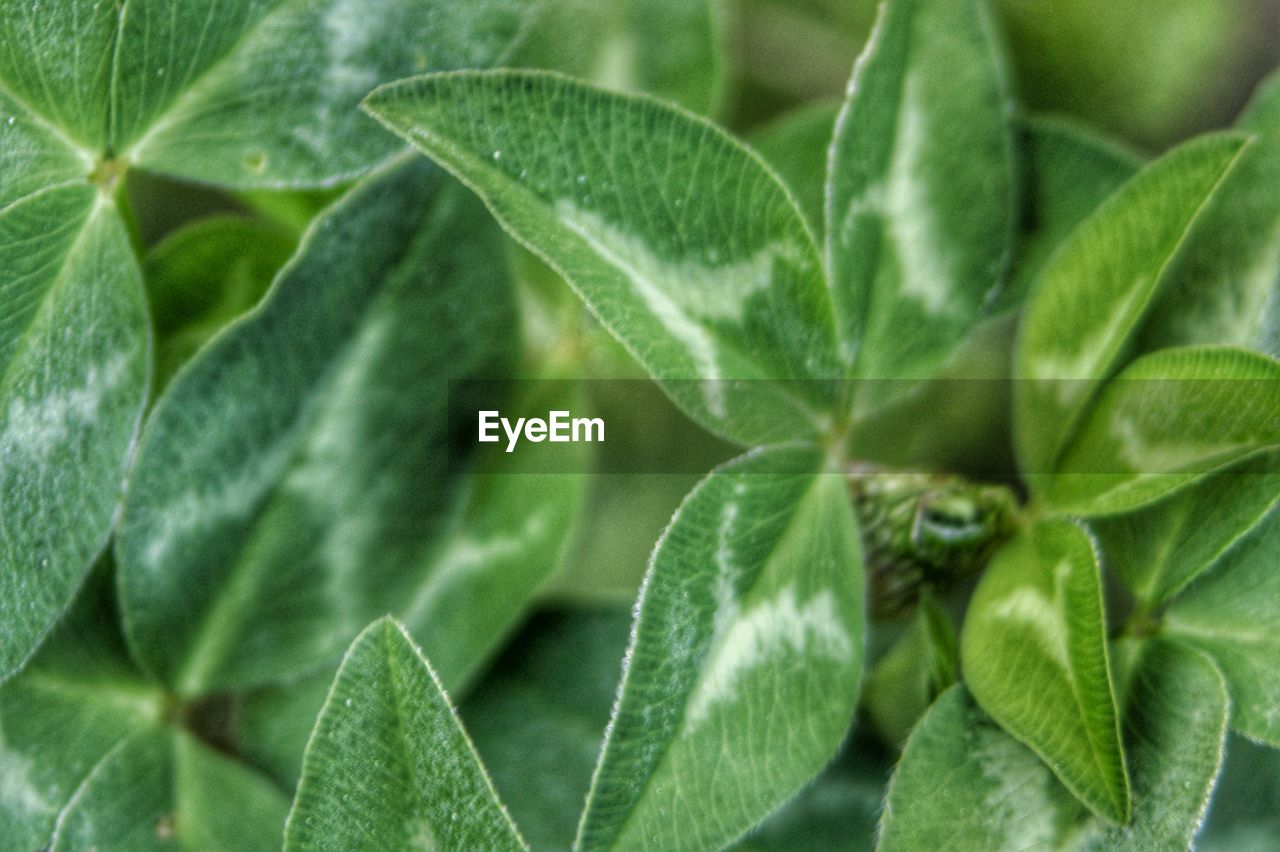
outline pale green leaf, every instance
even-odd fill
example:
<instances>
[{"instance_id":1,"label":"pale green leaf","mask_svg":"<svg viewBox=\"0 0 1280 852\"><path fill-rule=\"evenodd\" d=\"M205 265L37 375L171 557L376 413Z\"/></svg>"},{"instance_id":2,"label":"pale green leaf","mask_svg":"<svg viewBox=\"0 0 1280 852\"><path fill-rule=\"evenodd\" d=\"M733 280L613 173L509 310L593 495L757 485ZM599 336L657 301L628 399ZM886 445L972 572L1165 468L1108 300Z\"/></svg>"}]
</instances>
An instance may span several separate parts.
<instances>
[{"instance_id":1,"label":"pale green leaf","mask_svg":"<svg viewBox=\"0 0 1280 852\"><path fill-rule=\"evenodd\" d=\"M295 247L295 240L288 231L272 224L237 216L215 216L197 221L169 235L147 253L142 268L156 336L153 386L157 391L163 388L177 371L211 337L258 301Z\"/></svg>"},{"instance_id":2,"label":"pale green leaf","mask_svg":"<svg viewBox=\"0 0 1280 852\"><path fill-rule=\"evenodd\" d=\"M786 380L829 379L835 375L833 318L816 245L787 190L759 159L711 124L646 98L611 94L553 74L529 72L462 73L420 77L380 88L365 101L365 108L476 190L505 227L560 272L604 323L692 417L714 431L749 444L806 437L830 427L831 385L825 382Z\"/></svg>"},{"instance_id":3,"label":"pale green leaf","mask_svg":"<svg viewBox=\"0 0 1280 852\"><path fill-rule=\"evenodd\" d=\"M368 847L382 849L521 849L526 847L501 803L436 676L402 627L385 617L364 630L349 649L308 745L302 775L285 834L286 850Z\"/></svg>"},{"instance_id":4,"label":"pale green leaf","mask_svg":"<svg viewBox=\"0 0 1280 852\"><path fill-rule=\"evenodd\" d=\"M50 851L91 849L196 849L277 850L288 806L286 796L269 781L191 737L185 731L157 729L140 732L121 742L92 769L59 816L50 846Z\"/></svg>"},{"instance_id":5,"label":"pale green leaf","mask_svg":"<svg viewBox=\"0 0 1280 852\"><path fill-rule=\"evenodd\" d=\"M8 2L0 19L0 103L17 101L43 124L71 144L92 150L101 150L107 139L109 94L121 7L119 1L86 3L82 0L42 0L38 2Z\"/></svg>"},{"instance_id":6,"label":"pale green leaf","mask_svg":"<svg viewBox=\"0 0 1280 852\"><path fill-rule=\"evenodd\" d=\"M1200 647L1214 658L1226 676L1233 707L1232 728L1254 739L1280 747L1280 674L1275 661L1280 658L1280 627L1275 616L1280 603L1280 511L1273 510L1219 560L1213 569L1184 590L1171 604L1164 618L1164 632Z\"/></svg>"},{"instance_id":7,"label":"pale green leaf","mask_svg":"<svg viewBox=\"0 0 1280 852\"><path fill-rule=\"evenodd\" d=\"M1238 156L1244 143L1238 137L1219 135L1191 141L1144 168L1086 219L1045 267L1025 309L1016 361L1015 425L1019 459L1024 473L1036 484L1035 474L1049 473L1098 385L1120 366L1126 346L1163 279L1168 266L1200 212Z\"/></svg>"},{"instance_id":8,"label":"pale green leaf","mask_svg":"<svg viewBox=\"0 0 1280 852\"><path fill-rule=\"evenodd\" d=\"M139 273L114 204L85 182L71 182L35 192L0 211L0 625L0 680L20 667L69 601L105 542L118 506L129 451L140 420L148 383L149 332Z\"/></svg>"},{"instance_id":9,"label":"pale green leaf","mask_svg":"<svg viewBox=\"0 0 1280 852\"><path fill-rule=\"evenodd\" d=\"M913 733L890 787L881 822L880 850L1024 850L1032 848L1075 850L1156 850L1188 848L1204 814L1220 765L1228 710L1222 676L1206 656L1169 642L1155 641L1130 650L1132 675L1124 712L1125 739L1133 777L1133 814L1129 824L1117 828L1090 814L1058 781L1037 755L999 728L959 686L942 695Z\"/></svg>"},{"instance_id":10,"label":"pale green leaf","mask_svg":"<svg viewBox=\"0 0 1280 852\"><path fill-rule=\"evenodd\" d=\"M565 850L571 846L615 696L629 635L630 612L623 608L547 612L535 616L459 710L500 795L531 846L537 850Z\"/></svg>"},{"instance_id":11,"label":"pale green leaf","mask_svg":"<svg viewBox=\"0 0 1280 852\"><path fill-rule=\"evenodd\" d=\"M544 0L511 65L560 71L617 90L653 94L701 114L711 114L720 101L726 71L719 0Z\"/></svg>"},{"instance_id":12,"label":"pale green leaf","mask_svg":"<svg viewBox=\"0 0 1280 852\"><path fill-rule=\"evenodd\" d=\"M1256 525L1280 502L1280 457L1273 453L1247 460L1185 490L1133 513L1096 519L1090 524L1100 541L1108 562L1149 609L1162 605L1203 572L1207 571L1243 536Z\"/></svg>"},{"instance_id":13,"label":"pale green leaf","mask_svg":"<svg viewBox=\"0 0 1280 852\"><path fill-rule=\"evenodd\" d=\"M1280 184L1280 75L1273 75L1260 89L1235 128L1256 138L1209 204L1169 275L1170 279L1143 330L1140 344L1148 350L1180 345L1213 343L1255 347L1280 357L1280 200L1274 188Z\"/></svg>"},{"instance_id":14,"label":"pale green leaf","mask_svg":"<svg viewBox=\"0 0 1280 852\"><path fill-rule=\"evenodd\" d=\"M396 143L355 107L378 84L414 73L491 65L506 53L523 26L531 5L527 0L427 0L225 0L197 3L133 0L123 11L114 83L112 146L123 158L144 168L229 186L321 185L358 174L395 151Z\"/></svg>"},{"instance_id":15,"label":"pale green leaf","mask_svg":"<svg viewBox=\"0 0 1280 852\"><path fill-rule=\"evenodd\" d=\"M64 137L60 131L4 90L0 82L0 215L21 200L55 185L81 182L89 173L93 164L91 157Z\"/></svg>"},{"instance_id":16,"label":"pale green leaf","mask_svg":"<svg viewBox=\"0 0 1280 852\"><path fill-rule=\"evenodd\" d=\"M881 18L854 72L831 148L826 195L826 252L845 362L855 364L859 379L927 379L943 364L1003 285L1014 226L1013 134L1008 119L1010 103L992 24L983 0L892 0L884 5ZM899 386L874 382L860 387L861 407L870 409L883 401L876 397Z\"/></svg>"},{"instance_id":17,"label":"pale green leaf","mask_svg":"<svg viewBox=\"0 0 1280 852\"><path fill-rule=\"evenodd\" d=\"M517 343L509 332L515 318L498 235L477 203L427 164L414 162L373 175L317 220L263 302L204 350L159 402L145 432L129 490L118 545L127 630L134 650L148 668L183 694L276 681L334 658L370 618L401 609L433 569L435 553L458 507L465 458L448 455L449 382L498 369Z\"/></svg>"},{"instance_id":18,"label":"pale green leaf","mask_svg":"<svg viewBox=\"0 0 1280 852\"><path fill-rule=\"evenodd\" d=\"M1107 197L1133 176L1141 166L1141 159L1118 144L1061 119L1036 116L1022 123L1024 165L1025 223L1009 285L1001 295L999 305L1005 309L1020 306L1051 257L1081 222L1087 219Z\"/></svg>"},{"instance_id":19,"label":"pale green leaf","mask_svg":"<svg viewBox=\"0 0 1280 852\"><path fill-rule=\"evenodd\" d=\"M1089 515L1123 512L1151 502L1207 474L1257 452L1280 446L1280 361L1251 351L1226 347L1189 347L1165 350L1139 358L1103 388L1095 407L1083 418L1078 436L1069 444L1045 494L1047 504L1059 511Z\"/></svg>"},{"instance_id":20,"label":"pale green leaf","mask_svg":"<svg viewBox=\"0 0 1280 852\"><path fill-rule=\"evenodd\" d=\"M817 473L822 455L801 446L757 450L714 471L685 501L655 550L638 607L624 678L578 836L579 849L714 849L734 840L800 789L835 754L853 716L863 660L863 576L857 530L843 476Z\"/></svg>"},{"instance_id":21,"label":"pale green leaf","mask_svg":"<svg viewBox=\"0 0 1280 852\"><path fill-rule=\"evenodd\" d=\"M750 137L751 144L776 171L793 193L811 229L818 233L823 226L828 152L835 125L841 106L839 102L823 101L803 106L786 113L754 131Z\"/></svg>"},{"instance_id":22,"label":"pale green leaf","mask_svg":"<svg viewBox=\"0 0 1280 852\"><path fill-rule=\"evenodd\" d=\"M1020 534L999 552L987 568L973 596L962 631L961 654L965 681L980 705L1010 733L1029 746L1047 762L1064 784L1098 815L1119 825L1129 821L1130 795L1109 667L1099 569L1089 538L1080 528L1066 521L1044 521Z\"/></svg>"}]
</instances>

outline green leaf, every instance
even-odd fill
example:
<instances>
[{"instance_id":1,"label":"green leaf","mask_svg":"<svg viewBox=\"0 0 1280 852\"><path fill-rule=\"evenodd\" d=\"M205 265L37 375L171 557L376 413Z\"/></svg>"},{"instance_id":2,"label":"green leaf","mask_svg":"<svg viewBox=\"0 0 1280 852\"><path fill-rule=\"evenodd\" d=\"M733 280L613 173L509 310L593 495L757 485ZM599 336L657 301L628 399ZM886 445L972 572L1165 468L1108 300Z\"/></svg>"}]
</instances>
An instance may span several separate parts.
<instances>
[{"instance_id":1,"label":"green leaf","mask_svg":"<svg viewBox=\"0 0 1280 852\"><path fill-rule=\"evenodd\" d=\"M147 169L229 186L316 186L355 176L394 152L396 144L354 108L373 86L411 74L493 64L504 55L523 26L531 4L525 0L472 0L466 3L408 0L233 0L213 6L144 0L130 3L121 14L121 32L113 84L112 147L125 159Z\"/></svg>"},{"instance_id":2,"label":"green leaf","mask_svg":"<svg viewBox=\"0 0 1280 852\"><path fill-rule=\"evenodd\" d=\"M1132 850L1191 848L1193 836L1202 823L1222 767L1229 715L1229 698L1222 674L1210 657L1180 643L1156 639L1140 642L1128 642L1117 646L1118 669L1123 673L1119 687L1123 709L1123 729L1133 791L1133 813L1130 825L1106 831L1096 846L1103 849Z\"/></svg>"},{"instance_id":3,"label":"green leaf","mask_svg":"<svg viewBox=\"0 0 1280 852\"><path fill-rule=\"evenodd\" d=\"M86 3L81 0L49 0L39 3L7 4L0 22L0 101L19 102L40 124L72 145L98 151L107 139L109 94L113 67L113 56L121 11L119 2Z\"/></svg>"},{"instance_id":4,"label":"green leaf","mask_svg":"<svg viewBox=\"0 0 1280 852\"><path fill-rule=\"evenodd\" d=\"M119 503L128 454L140 420L148 382L149 332L139 273L113 202L82 181L70 181L37 191L0 210L0 542L0 624L0 680L21 666L66 606L105 542Z\"/></svg>"},{"instance_id":5,"label":"green leaf","mask_svg":"<svg viewBox=\"0 0 1280 852\"><path fill-rule=\"evenodd\" d=\"M1038 111L1073 114L1089 124L1130 138L1147 149L1160 150L1198 130L1219 125L1229 120L1245 85L1258 71L1244 72L1242 63L1261 63L1252 69L1268 68L1271 63L1256 34L1265 29L1266 1L1237 6L1209 0L1170 0L1156 5L1146 0L1000 0L996 5L1014 57L1021 102Z\"/></svg>"},{"instance_id":6,"label":"green leaf","mask_svg":"<svg viewBox=\"0 0 1280 852\"><path fill-rule=\"evenodd\" d=\"M1165 276L1167 268L1199 214L1237 158L1244 144L1237 136L1215 135L1189 142L1142 169L1077 228L1044 269L1025 310L1016 359L1015 427L1020 466L1036 486L1035 475L1050 472L1099 384L1120 366L1125 348Z\"/></svg>"},{"instance_id":7,"label":"green leaf","mask_svg":"<svg viewBox=\"0 0 1280 852\"><path fill-rule=\"evenodd\" d=\"M364 629L348 651L307 748L302 777L284 835L286 850L367 846L374 848L515 849L526 848L495 792L476 753L431 668L400 625L386 617Z\"/></svg>"},{"instance_id":8,"label":"green leaf","mask_svg":"<svg viewBox=\"0 0 1280 852\"><path fill-rule=\"evenodd\" d=\"M1165 634L1177 637L1206 651L1215 659L1226 676L1233 707L1232 728L1256 740L1280 747L1280 674L1274 662L1280 658L1280 628L1274 615L1280 603L1280 573L1275 569L1280 548L1280 512L1273 510L1219 560L1215 567L1183 591L1172 603L1164 617Z\"/></svg>"},{"instance_id":9,"label":"green leaf","mask_svg":"<svg viewBox=\"0 0 1280 852\"><path fill-rule=\"evenodd\" d=\"M855 363L858 378L903 380L928 378L943 364L1001 288L1013 236L1014 196L1013 138L1008 119L1010 100L989 13L981 0L893 0L883 7L881 18L855 70L831 148L826 195L826 250L845 362ZM897 388L897 382L864 384L860 407L870 409L885 401L876 397Z\"/></svg>"},{"instance_id":10,"label":"green leaf","mask_svg":"<svg viewBox=\"0 0 1280 852\"><path fill-rule=\"evenodd\" d=\"M1276 837L1280 835L1280 750L1254 743L1241 736L1234 735L1228 738L1225 764L1202 830L1196 838L1196 848L1202 852L1270 852Z\"/></svg>"},{"instance_id":11,"label":"green leaf","mask_svg":"<svg viewBox=\"0 0 1280 852\"><path fill-rule=\"evenodd\" d=\"M1280 455L1271 453L1248 460L1139 511L1091 521L1109 563L1150 610L1165 603L1199 575L1209 570L1230 548L1269 514L1280 502Z\"/></svg>"},{"instance_id":12,"label":"green leaf","mask_svg":"<svg viewBox=\"0 0 1280 852\"><path fill-rule=\"evenodd\" d=\"M1273 188L1280 182L1280 75L1274 75L1262 85L1236 127L1257 139L1212 199L1170 273L1170 279L1141 334L1141 345L1148 350L1181 345L1216 343L1259 348L1280 357L1280 203Z\"/></svg>"},{"instance_id":13,"label":"green leaf","mask_svg":"<svg viewBox=\"0 0 1280 852\"><path fill-rule=\"evenodd\" d=\"M786 113L753 132L750 138L751 144L774 169L794 194L807 222L816 234L823 227L828 153L841 103L823 101L802 106Z\"/></svg>"},{"instance_id":14,"label":"green leaf","mask_svg":"<svg viewBox=\"0 0 1280 852\"><path fill-rule=\"evenodd\" d=\"M1143 850L1188 848L1201 821L1220 766L1228 706L1221 675L1206 656L1171 642L1151 641L1129 651L1131 676L1125 713L1125 735L1133 777L1133 815L1129 825L1114 827L1091 815L1056 779L1048 767L1032 752L993 723L959 686L942 695L913 733L890 786L882 818L879 848L883 851L929 849L996 849Z\"/></svg>"},{"instance_id":15,"label":"green leaf","mask_svg":"<svg viewBox=\"0 0 1280 852\"><path fill-rule=\"evenodd\" d=\"M217 332L256 303L295 248L295 238L284 229L261 221L237 216L214 216L195 222L172 233L148 252L142 268L156 334L153 385L157 391L163 388L182 365Z\"/></svg>"},{"instance_id":16,"label":"green leaf","mask_svg":"<svg viewBox=\"0 0 1280 852\"><path fill-rule=\"evenodd\" d=\"M784 380L829 379L835 375L833 318L816 245L786 189L760 160L711 124L645 98L610 94L553 74L526 72L462 73L421 77L381 87L366 100L365 108L477 191L504 227L554 267L572 285L602 321L693 418L712 430L748 444L807 437L830 428L831 383Z\"/></svg>"},{"instance_id":17,"label":"green leaf","mask_svg":"<svg viewBox=\"0 0 1280 852\"><path fill-rule=\"evenodd\" d=\"M555 611L536 615L459 710L500 795L531 846L536 849L568 849L572 843L614 699L629 635L630 613L626 608Z\"/></svg>"},{"instance_id":18,"label":"green leaf","mask_svg":"<svg viewBox=\"0 0 1280 852\"><path fill-rule=\"evenodd\" d=\"M885 785L891 768L890 756L864 740L854 739L823 773L793 799L769 817L744 840L731 848L743 852L808 852L819 849L837 849L843 852L869 852L872 848Z\"/></svg>"},{"instance_id":19,"label":"green leaf","mask_svg":"<svg viewBox=\"0 0 1280 852\"><path fill-rule=\"evenodd\" d=\"M235 694L231 714L235 724L235 736L238 756L247 763L258 768L277 781L283 789L291 791L295 789L301 774L304 752L316 719L326 700L336 669L325 667L296 679L274 683Z\"/></svg>"},{"instance_id":20,"label":"green leaf","mask_svg":"<svg viewBox=\"0 0 1280 852\"><path fill-rule=\"evenodd\" d=\"M340 185L318 189L296 189L292 190L258 189L242 190L233 194L236 200L247 207L256 215L299 236L323 210L339 198L347 187Z\"/></svg>"},{"instance_id":21,"label":"green leaf","mask_svg":"<svg viewBox=\"0 0 1280 852\"><path fill-rule=\"evenodd\" d=\"M938 695L958 679L958 653L955 629L948 616L930 595L921 598L910 627L876 665L866 681L864 704L873 726L887 743L900 744L905 742L910 731Z\"/></svg>"},{"instance_id":22,"label":"green leaf","mask_svg":"<svg viewBox=\"0 0 1280 852\"><path fill-rule=\"evenodd\" d=\"M134 734L106 755L85 779L59 817L50 847L51 851L89 849L207 849L276 850L287 811L287 800L276 786L227 757L213 751L184 732L155 729Z\"/></svg>"},{"instance_id":23,"label":"green leaf","mask_svg":"<svg viewBox=\"0 0 1280 852\"><path fill-rule=\"evenodd\" d=\"M1099 515L1126 511L1151 502L1210 473L1259 451L1280 446L1280 361L1246 350L1223 347L1190 347L1166 350L1141 357L1105 386L1094 409L1083 419L1078 436L1070 443L1045 495L1048 505L1063 512Z\"/></svg>"},{"instance_id":24,"label":"green leaf","mask_svg":"<svg viewBox=\"0 0 1280 852\"><path fill-rule=\"evenodd\" d=\"M961 634L961 655L966 683L980 705L1010 733L1042 757L1064 784L1100 817L1121 825L1129 820L1130 796L1111 680L1098 564L1089 539L1080 527L1065 521L1044 521L1016 537L990 563L975 592Z\"/></svg>"},{"instance_id":25,"label":"green leaf","mask_svg":"<svg viewBox=\"0 0 1280 852\"><path fill-rule=\"evenodd\" d=\"M1022 123L1026 196L1024 217L1028 220L1021 238L1012 275L1008 286L999 299L1000 308L1014 308L1021 305L1041 272L1072 232L1096 210L1102 202L1136 173L1141 166L1139 157L1111 141L1059 118L1035 117Z\"/></svg>"},{"instance_id":26,"label":"green leaf","mask_svg":"<svg viewBox=\"0 0 1280 852\"><path fill-rule=\"evenodd\" d=\"M834 756L853 716L863 660L863 580L858 534L843 476L817 473L822 455L804 447L777 447L754 452L717 469L686 499L654 552L637 612L624 678L577 838L579 849L713 849L733 841L797 791Z\"/></svg>"},{"instance_id":27,"label":"green leaf","mask_svg":"<svg viewBox=\"0 0 1280 852\"><path fill-rule=\"evenodd\" d=\"M721 16L716 0L616 0L604 4L595 0L550 0L543 2L511 65L560 71L617 90L651 94L676 103L696 113L711 114L720 101L725 80L725 63Z\"/></svg>"},{"instance_id":28,"label":"green leaf","mask_svg":"<svg viewBox=\"0 0 1280 852\"><path fill-rule=\"evenodd\" d=\"M516 342L510 332L515 319L499 236L477 203L423 162L384 170L351 192L316 222L262 304L202 351L159 403L143 437L118 539L122 594L130 643L145 666L184 695L279 680L335 657L370 617L401 609L433 569L434 556L458 509L465 457L450 455L448 382L490 372L507 360Z\"/></svg>"},{"instance_id":29,"label":"green leaf","mask_svg":"<svg viewBox=\"0 0 1280 852\"><path fill-rule=\"evenodd\" d=\"M555 571L583 500L589 477L579 472L589 467L590 445L575 445L567 451L563 446L546 443L523 447L516 453L502 456L502 463L481 469L471 482L462 517L433 560L432 571L403 609L403 622L431 656L434 667L446 689L457 693L467 684L549 576ZM517 404L519 411L584 411L582 396L575 386L553 382L541 387L536 382Z\"/></svg>"},{"instance_id":30,"label":"green leaf","mask_svg":"<svg viewBox=\"0 0 1280 852\"><path fill-rule=\"evenodd\" d=\"M28 850L41 848L51 836L57 816L96 765L123 741L139 731L153 731L164 711L164 697L159 689L144 680L130 662L116 621L110 572L105 567L92 573L72 608L27 668L0 687L0 836L10 848Z\"/></svg>"},{"instance_id":31,"label":"green leaf","mask_svg":"<svg viewBox=\"0 0 1280 852\"><path fill-rule=\"evenodd\" d=\"M0 81L0 196L0 215L6 214L9 207L37 193L59 185L81 183L93 165L93 158L65 136L61 131L6 91ZM0 27L10 22L8 15Z\"/></svg>"}]
</instances>

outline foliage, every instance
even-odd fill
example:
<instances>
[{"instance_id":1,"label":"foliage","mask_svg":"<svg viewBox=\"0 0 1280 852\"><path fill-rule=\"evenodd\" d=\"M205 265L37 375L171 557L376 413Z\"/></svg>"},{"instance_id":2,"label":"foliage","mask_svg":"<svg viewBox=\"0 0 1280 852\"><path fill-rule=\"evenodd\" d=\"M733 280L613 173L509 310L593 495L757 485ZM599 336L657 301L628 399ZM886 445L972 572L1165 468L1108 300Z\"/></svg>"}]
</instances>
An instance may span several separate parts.
<instances>
[{"instance_id":1,"label":"foliage","mask_svg":"<svg viewBox=\"0 0 1280 852\"><path fill-rule=\"evenodd\" d=\"M871 6L765 0L472 0L42 0L5 10L0 34L0 847L18 849L494 848L657 849L1151 849L1266 845L1280 759L1280 578L1280 78L1261 84L1235 126L1181 141L1149 158L1070 119L1031 114L1047 80L1068 79L1055 98L1084 91L1101 63L1111 92L1129 91L1140 56L1116 50L1152 23L1123 3L1107 16L1090 0L1071 0L1064 37L1047 34L1035 5L962 0L886 0L842 92L795 85L853 52ZM505 453L475 441L477 410L599 415L610 436L602 446L535 442ZM1166 64L1169 87L1126 128L1116 111L1079 108L1142 143L1203 121L1174 97L1196 81ZM1194 61L1252 52L1223 33L1195 41ZM795 60L771 79L753 45ZM1184 0L1184 20L1217 21L1215 10ZM743 104L762 90L792 103Z\"/></svg>"}]
</instances>

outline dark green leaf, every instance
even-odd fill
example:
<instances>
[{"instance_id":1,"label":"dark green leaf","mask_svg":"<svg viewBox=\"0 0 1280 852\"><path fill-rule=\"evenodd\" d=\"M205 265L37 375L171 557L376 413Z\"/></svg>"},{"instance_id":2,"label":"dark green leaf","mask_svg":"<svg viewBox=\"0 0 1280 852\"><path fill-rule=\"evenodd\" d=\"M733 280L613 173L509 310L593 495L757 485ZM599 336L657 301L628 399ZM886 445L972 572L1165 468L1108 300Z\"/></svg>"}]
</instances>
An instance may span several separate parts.
<instances>
[{"instance_id":1,"label":"dark green leaf","mask_svg":"<svg viewBox=\"0 0 1280 852\"><path fill-rule=\"evenodd\" d=\"M515 319L499 239L478 204L423 163L380 172L319 218L261 305L206 348L160 401L146 431L130 487L118 548L130 642L146 666L185 695L217 687L253 685L288 677L336 656L370 617L401 609L434 568L434 558L458 508L463 459L450 456L448 380L484 375L508 358L515 341L509 331Z\"/></svg>"},{"instance_id":2,"label":"dark green leaf","mask_svg":"<svg viewBox=\"0 0 1280 852\"><path fill-rule=\"evenodd\" d=\"M52 834L56 818L99 761L134 733L155 730L166 709L163 693L145 680L129 661L111 603L111 573L103 568L92 573L76 603L27 668L0 687L0 837L9 848L28 850L41 848Z\"/></svg>"},{"instance_id":3,"label":"dark green leaf","mask_svg":"<svg viewBox=\"0 0 1280 852\"><path fill-rule=\"evenodd\" d=\"M868 678L864 692L864 704L873 725L886 742L898 745L905 742L910 731L938 695L958 679L958 651L955 629L948 616L932 597L926 595L921 599L910 627L877 664Z\"/></svg>"},{"instance_id":4,"label":"dark green leaf","mask_svg":"<svg viewBox=\"0 0 1280 852\"><path fill-rule=\"evenodd\" d=\"M1280 626L1275 615L1280 602L1280 513L1274 510L1219 560L1214 569L1201 577L1174 600L1164 618L1165 631L1208 652L1225 673L1232 700L1232 728L1254 739L1280 747L1280 674L1275 661L1280 658Z\"/></svg>"},{"instance_id":5,"label":"dark green leaf","mask_svg":"<svg viewBox=\"0 0 1280 852\"><path fill-rule=\"evenodd\" d=\"M277 786L179 730L153 729L133 735L107 754L88 775L58 818L50 851L94 849L186 849L277 850L287 811L287 800Z\"/></svg>"},{"instance_id":6,"label":"dark green leaf","mask_svg":"<svg viewBox=\"0 0 1280 852\"><path fill-rule=\"evenodd\" d=\"M436 672L449 691L459 692L498 644L531 599L556 568L575 520L589 479L579 472L589 465L589 446L576 444L569 452L557 445L543 443L525 447L474 476L460 520L433 560L431 572L402 610L405 625L430 655ZM584 411L582 397L574 387L552 382L543 388L536 384L518 410L542 411L567 410L577 414Z\"/></svg>"},{"instance_id":7,"label":"dark green leaf","mask_svg":"<svg viewBox=\"0 0 1280 852\"><path fill-rule=\"evenodd\" d=\"M541 850L565 850L572 844L618 684L629 635L630 613L624 608L555 612L536 616L462 706L461 714L500 794L532 847Z\"/></svg>"},{"instance_id":8,"label":"dark green leaf","mask_svg":"<svg viewBox=\"0 0 1280 852\"><path fill-rule=\"evenodd\" d=\"M1051 257L1081 222L1085 221L1105 199L1134 175L1141 166L1141 160L1118 144L1060 119L1037 117L1023 122L1022 133L1024 151L1026 223L1009 285L1000 298L1000 306L1010 308L1020 306Z\"/></svg>"},{"instance_id":9,"label":"dark green leaf","mask_svg":"<svg viewBox=\"0 0 1280 852\"><path fill-rule=\"evenodd\" d=\"M142 268L156 333L153 387L161 390L178 370L211 337L257 302L295 247L295 238L282 228L256 220L233 216L218 216L202 219L173 233L148 252Z\"/></svg>"},{"instance_id":10,"label":"dark green leaf","mask_svg":"<svg viewBox=\"0 0 1280 852\"><path fill-rule=\"evenodd\" d=\"M1196 848L1202 852L1272 852L1275 838L1280 836L1280 750L1255 743L1237 734L1228 738L1225 765L1202 830L1196 838Z\"/></svg>"},{"instance_id":11,"label":"dark green leaf","mask_svg":"<svg viewBox=\"0 0 1280 852\"><path fill-rule=\"evenodd\" d=\"M113 68L113 56L120 15L119 2L86 3L81 0L45 0L41 2L7 3L0 19L0 103L12 110L14 101L50 132L70 143L92 151L100 150L107 139L109 93Z\"/></svg>"}]
</instances>

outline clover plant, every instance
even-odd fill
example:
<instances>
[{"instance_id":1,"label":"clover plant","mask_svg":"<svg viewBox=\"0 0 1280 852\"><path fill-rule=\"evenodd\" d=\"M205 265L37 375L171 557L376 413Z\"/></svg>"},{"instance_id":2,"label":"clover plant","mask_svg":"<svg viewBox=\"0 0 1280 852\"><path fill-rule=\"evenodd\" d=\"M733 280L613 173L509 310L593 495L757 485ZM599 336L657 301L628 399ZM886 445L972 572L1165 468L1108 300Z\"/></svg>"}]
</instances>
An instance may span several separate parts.
<instances>
[{"instance_id":1,"label":"clover plant","mask_svg":"<svg viewBox=\"0 0 1280 852\"><path fill-rule=\"evenodd\" d=\"M885 0L841 98L805 104L742 137L714 120L732 115L731 9L695 0L199 0L36 0L6 4L0 22L0 847L6 849L874 849L899 850L1266 848L1280 837L1280 673L1280 79L1262 83L1234 128L1199 134L1151 157L1020 102L1001 15L982 0ZM604 445L476 441L476 417L491 408L598 415ZM620 457L653 462L653 475L609 473ZM758 2L734 9L767 31Z\"/></svg>"}]
</instances>

